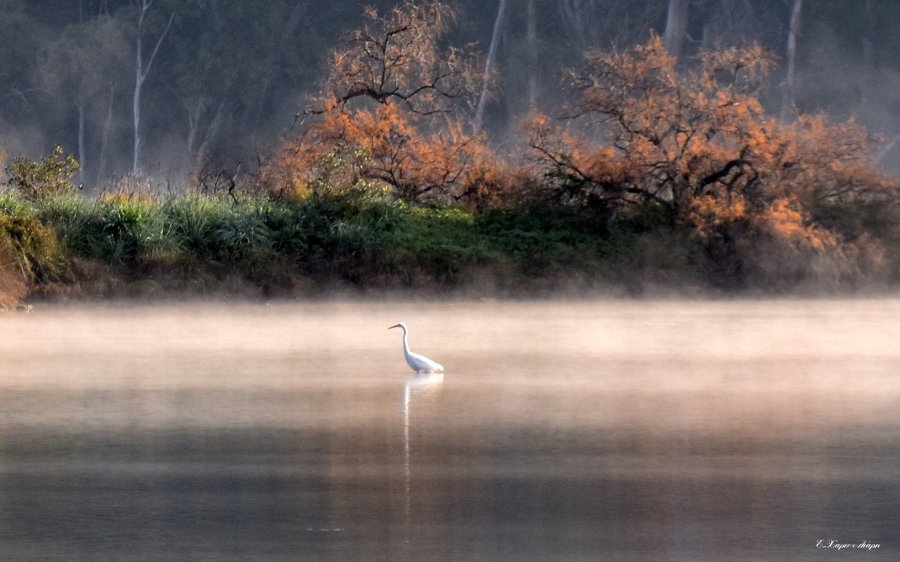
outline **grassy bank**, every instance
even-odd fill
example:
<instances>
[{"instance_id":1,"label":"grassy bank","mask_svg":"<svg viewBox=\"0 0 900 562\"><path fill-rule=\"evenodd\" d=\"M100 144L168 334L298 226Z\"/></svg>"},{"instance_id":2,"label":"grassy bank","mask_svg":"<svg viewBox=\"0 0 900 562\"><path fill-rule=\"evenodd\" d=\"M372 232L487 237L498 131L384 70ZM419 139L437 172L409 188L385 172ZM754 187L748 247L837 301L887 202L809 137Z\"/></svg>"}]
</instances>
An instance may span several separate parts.
<instances>
[{"instance_id":1,"label":"grassy bank","mask_svg":"<svg viewBox=\"0 0 900 562\"><path fill-rule=\"evenodd\" d=\"M173 195L109 194L90 198L68 191L32 198L10 189L0 193L0 254L2 305L9 306L28 298L143 297L223 295L290 297L349 291L356 294L407 291L496 296L551 295L569 291L625 294L694 292L698 290L784 292L808 288L842 290L859 286L820 255L768 255L781 250L759 243L754 264L747 256L729 254L692 231L604 218L561 205L534 205L473 211L456 208L413 207L373 190L360 189L303 198L212 195L189 191Z\"/></svg>"},{"instance_id":2,"label":"grassy bank","mask_svg":"<svg viewBox=\"0 0 900 562\"><path fill-rule=\"evenodd\" d=\"M837 293L894 289L900 279L900 183L873 166L870 136L852 121L835 123L820 115L801 115L782 121L766 113L760 95L773 59L756 46L702 52L695 63L681 69L658 36L623 51L592 53L568 73L566 120L535 113L521 124L519 149L499 153L484 134L474 134L463 99L470 82L461 75L456 97L435 96L435 83L419 83L444 62L448 79L460 70L458 56L437 49L445 28L432 28L415 3L406 3L387 20L368 14L385 45L403 35L409 53L380 59L363 41L338 53L349 64L331 73L296 134L270 155L260 155L254 173L207 163L194 179L199 185L171 195L149 192L139 186L146 178L127 178L105 195L83 198L71 182L81 164L60 147L38 161L16 156L6 166L5 191L0 192L0 305L8 307L29 297L234 295L293 296L340 292L380 294L393 291L475 295L680 294L704 291L733 294ZM360 76L382 76L380 83L360 88ZM394 16L410 21L390 32Z\"/></svg>"},{"instance_id":3,"label":"grassy bank","mask_svg":"<svg viewBox=\"0 0 900 562\"><path fill-rule=\"evenodd\" d=\"M627 237L598 236L595 225L571 211L542 209L494 210L478 214L462 210L413 207L362 191L299 200L256 196L231 197L190 192L168 196L105 195L94 199L67 192L30 200L11 190L0 194L0 250L4 250L5 304L31 296L57 297L162 295L174 291L192 293L218 292L286 296L346 290L354 292L408 290L520 293L568 283L584 287L613 279L616 263L626 252Z\"/></svg>"}]
</instances>

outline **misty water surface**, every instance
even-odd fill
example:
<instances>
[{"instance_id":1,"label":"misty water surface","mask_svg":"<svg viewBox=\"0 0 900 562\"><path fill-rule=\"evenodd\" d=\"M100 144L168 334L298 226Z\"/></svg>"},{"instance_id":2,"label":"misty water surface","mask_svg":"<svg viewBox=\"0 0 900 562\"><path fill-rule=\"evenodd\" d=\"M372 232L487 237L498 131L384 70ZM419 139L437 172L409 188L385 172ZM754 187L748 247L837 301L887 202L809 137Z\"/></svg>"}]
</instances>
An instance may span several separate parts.
<instances>
[{"instance_id":1,"label":"misty water surface","mask_svg":"<svg viewBox=\"0 0 900 562\"><path fill-rule=\"evenodd\" d=\"M7 314L0 318L0 549L3 559L262 560L744 560L896 559L900 548L900 300L681 302L364 303L197 305L79 308L40 306L32 314ZM400 333L385 328L403 319L410 327L411 348L446 365L444 377L412 377L402 359ZM880 544L877 550L827 552L816 543Z\"/></svg>"}]
</instances>

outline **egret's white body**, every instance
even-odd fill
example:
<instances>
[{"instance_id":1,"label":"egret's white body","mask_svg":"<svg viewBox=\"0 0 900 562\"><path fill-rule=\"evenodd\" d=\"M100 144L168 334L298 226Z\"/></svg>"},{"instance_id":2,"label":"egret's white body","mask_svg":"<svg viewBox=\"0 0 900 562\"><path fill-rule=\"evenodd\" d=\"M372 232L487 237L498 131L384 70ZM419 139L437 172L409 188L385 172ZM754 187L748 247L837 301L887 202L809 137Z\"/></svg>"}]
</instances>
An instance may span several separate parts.
<instances>
[{"instance_id":1,"label":"egret's white body","mask_svg":"<svg viewBox=\"0 0 900 562\"><path fill-rule=\"evenodd\" d=\"M405 359L410 368L419 373L444 373L444 367L440 364L424 356L411 351L408 344L408 330L405 324L402 322L388 328L391 329L400 327L403 332L403 347Z\"/></svg>"}]
</instances>

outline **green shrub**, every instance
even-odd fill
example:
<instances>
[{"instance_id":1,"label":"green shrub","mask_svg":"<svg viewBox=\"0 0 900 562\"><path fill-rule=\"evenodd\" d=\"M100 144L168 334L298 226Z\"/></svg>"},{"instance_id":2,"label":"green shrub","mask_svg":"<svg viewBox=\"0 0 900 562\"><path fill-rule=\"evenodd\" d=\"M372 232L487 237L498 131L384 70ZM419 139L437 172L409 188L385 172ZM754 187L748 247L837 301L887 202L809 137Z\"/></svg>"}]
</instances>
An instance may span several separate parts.
<instances>
[{"instance_id":1,"label":"green shrub","mask_svg":"<svg viewBox=\"0 0 900 562\"><path fill-rule=\"evenodd\" d=\"M0 237L12 250L15 257L16 265L29 286L38 283L58 280L64 265L64 258L53 231L40 223L35 215L14 215L0 214Z\"/></svg>"},{"instance_id":2,"label":"green shrub","mask_svg":"<svg viewBox=\"0 0 900 562\"><path fill-rule=\"evenodd\" d=\"M13 159L6 169L9 185L20 191L28 198L37 198L42 196L74 191L76 187L70 181L73 175L82 168L73 155L66 155L61 146L56 146L52 154L48 156L44 156L40 163L21 156Z\"/></svg>"}]
</instances>

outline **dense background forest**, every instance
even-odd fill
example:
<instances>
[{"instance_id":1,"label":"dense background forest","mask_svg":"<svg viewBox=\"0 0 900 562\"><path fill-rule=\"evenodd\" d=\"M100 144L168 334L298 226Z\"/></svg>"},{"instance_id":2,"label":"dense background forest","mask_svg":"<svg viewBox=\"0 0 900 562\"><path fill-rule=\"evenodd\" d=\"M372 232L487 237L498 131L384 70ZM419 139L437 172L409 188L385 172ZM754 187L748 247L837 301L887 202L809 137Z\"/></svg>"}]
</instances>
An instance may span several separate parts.
<instances>
[{"instance_id":1,"label":"dense background forest","mask_svg":"<svg viewBox=\"0 0 900 562\"><path fill-rule=\"evenodd\" d=\"M889 0L645 0L376 1L267 0L264 4L218 0L0 0L0 31L11 40L0 43L0 141L8 189L1 197L0 299L8 305L27 295L160 293L180 288L204 292L212 286L282 295L338 287L361 289L427 288L519 293L560 289L777 291L893 288L900 276L897 174L900 169L900 53L897 43L900 4Z\"/></svg>"},{"instance_id":2,"label":"dense background forest","mask_svg":"<svg viewBox=\"0 0 900 562\"><path fill-rule=\"evenodd\" d=\"M61 145L82 163L79 181L92 188L112 178L137 171L179 183L209 161L224 167L254 161L292 133L295 114L306 106L305 97L321 87L327 50L336 47L342 33L361 24L364 4L387 9L394 1L268 0L264 3L215 0L154 0L143 12L140 0L0 0L0 33L7 39L0 44L0 144L10 157L22 154L36 158ZM767 106L777 114L786 95L794 95L796 107L805 113L822 111L839 118L854 116L870 131L891 140L900 132L900 51L897 44L900 4L891 0L834 0L805 2L798 19L792 78L788 84L788 41L794 0L506 0L496 50L496 83L483 120L493 142L503 146L514 142L518 119L534 108L556 113L563 96L561 74L591 48L624 48L647 41L650 33L677 35L678 54L687 59L705 48L759 43L779 58L764 97ZM457 0L460 15L448 38L459 46L473 41L486 57L501 1ZM134 167L134 96L140 90L140 156ZM877 159L888 169L900 169L900 152L893 143ZM137 45L142 47L140 68L136 58Z\"/></svg>"}]
</instances>

